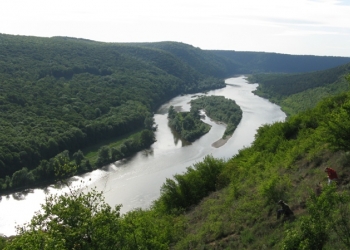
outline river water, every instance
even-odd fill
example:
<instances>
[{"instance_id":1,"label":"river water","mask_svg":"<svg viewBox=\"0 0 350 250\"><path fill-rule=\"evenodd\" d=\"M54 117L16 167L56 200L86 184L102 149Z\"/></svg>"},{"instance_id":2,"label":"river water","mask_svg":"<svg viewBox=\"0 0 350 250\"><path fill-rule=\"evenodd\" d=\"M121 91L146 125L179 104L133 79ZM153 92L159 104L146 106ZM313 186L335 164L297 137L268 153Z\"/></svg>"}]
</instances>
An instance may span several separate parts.
<instances>
[{"instance_id":1,"label":"river water","mask_svg":"<svg viewBox=\"0 0 350 250\"><path fill-rule=\"evenodd\" d=\"M216 158L228 159L237 154L240 149L247 147L253 142L256 131L262 125L284 120L286 116L277 105L271 103L267 100L254 95L252 92L259 84L248 84L244 76L226 79L226 88L210 91L206 95L224 96L237 102L243 112L243 117L232 137L222 146L218 148L212 147L213 143L221 138L225 129L224 125L215 123L206 117L204 121L212 125L211 131L188 146L184 144L173 135L167 124L167 110L172 105L186 111L190 109L189 101L195 97L191 95L178 96L162 106L154 116L158 128L156 132L156 142L148 149L138 153L134 156L127 159L113 163L103 168L71 179L73 188L87 190L95 188L99 191L103 191L106 202L112 206L122 204L121 212L123 213L139 207L147 209L160 194L160 188L167 178L171 178L176 174L185 172L186 168L201 160L209 154ZM8 236L16 234L15 226L29 222L35 212L40 209L40 204L44 203L46 196L50 194L61 194L67 192L67 188L49 187L42 189L35 189L2 197L0 204L0 233Z\"/></svg>"}]
</instances>

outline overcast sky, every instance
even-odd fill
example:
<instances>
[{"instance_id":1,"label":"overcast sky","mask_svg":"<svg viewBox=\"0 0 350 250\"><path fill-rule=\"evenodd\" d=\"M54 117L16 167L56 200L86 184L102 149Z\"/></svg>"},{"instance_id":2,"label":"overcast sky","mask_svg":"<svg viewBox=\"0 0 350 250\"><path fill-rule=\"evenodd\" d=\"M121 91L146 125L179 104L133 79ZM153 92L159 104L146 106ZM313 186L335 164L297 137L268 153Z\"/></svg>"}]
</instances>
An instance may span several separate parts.
<instances>
[{"instance_id":1,"label":"overcast sky","mask_svg":"<svg viewBox=\"0 0 350 250\"><path fill-rule=\"evenodd\" d=\"M261 51L294 54L341 56L350 56L350 0L341 1L325 0L154 0L0 0L0 33L49 37L56 36L68 36L108 42L140 42L173 41L186 43L202 49L210 49L248 51Z\"/></svg>"}]
</instances>

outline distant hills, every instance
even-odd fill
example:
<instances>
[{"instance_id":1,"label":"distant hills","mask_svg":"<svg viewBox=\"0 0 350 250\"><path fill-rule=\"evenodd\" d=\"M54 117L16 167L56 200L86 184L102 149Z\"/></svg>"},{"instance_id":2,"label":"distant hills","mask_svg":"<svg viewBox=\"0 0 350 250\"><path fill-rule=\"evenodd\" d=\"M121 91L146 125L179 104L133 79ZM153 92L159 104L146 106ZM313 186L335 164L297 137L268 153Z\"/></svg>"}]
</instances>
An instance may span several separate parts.
<instances>
[{"instance_id":1,"label":"distant hills","mask_svg":"<svg viewBox=\"0 0 350 250\"><path fill-rule=\"evenodd\" d=\"M315 56L311 55L294 55L260 52L249 52L231 51L213 50L212 53L218 56L224 57L231 61L237 62L242 66L238 69L243 73L274 73L278 72L283 73L300 73L323 70L342 65L350 62L348 57Z\"/></svg>"}]
</instances>

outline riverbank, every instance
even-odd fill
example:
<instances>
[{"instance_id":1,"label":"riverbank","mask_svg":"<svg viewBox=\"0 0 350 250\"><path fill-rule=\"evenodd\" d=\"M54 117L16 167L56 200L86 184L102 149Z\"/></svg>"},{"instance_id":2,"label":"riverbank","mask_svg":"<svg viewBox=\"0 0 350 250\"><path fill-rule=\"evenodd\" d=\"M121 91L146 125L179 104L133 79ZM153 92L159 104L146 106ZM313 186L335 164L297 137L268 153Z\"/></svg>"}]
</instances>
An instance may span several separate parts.
<instances>
[{"instance_id":1,"label":"riverbank","mask_svg":"<svg viewBox=\"0 0 350 250\"><path fill-rule=\"evenodd\" d=\"M227 142L232 136L226 136L225 139L222 138L212 144L212 147L217 148L219 148L226 144Z\"/></svg>"},{"instance_id":2,"label":"riverbank","mask_svg":"<svg viewBox=\"0 0 350 250\"><path fill-rule=\"evenodd\" d=\"M207 117L205 122L209 123L212 127L208 133L191 144L185 144L173 134L168 126L167 112L170 106L181 107L183 111L190 111L190 105L191 95L178 96L162 106L154 115L155 122L158 126L156 133L156 142L152 144L150 150L139 152L127 159L109 164L104 167L74 178L72 185L85 190L95 189L103 194L107 203L112 206L122 204L121 215L137 208L149 208L154 200L159 197L161 187L166 179L183 172L189 167L201 161L205 156L210 155L216 158L228 159L237 153L241 149L248 146L253 142L256 131L261 125L283 120L285 116L279 107L251 93L258 84L248 84L242 77L227 79L227 83L234 84L234 86L227 85L224 89L209 91L208 95L224 96L237 102L244 114L239 125L231 138L227 138L226 144L220 138L219 149L212 146L224 133L225 127L222 123L218 124ZM63 194L67 191L50 187L42 189L34 189L20 200L16 200L11 194L9 198L3 197L1 202L0 225L0 233L7 235L16 235L15 226L29 222L36 211L40 210L40 204L44 202L48 194Z\"/></svg>"}]
</instances>

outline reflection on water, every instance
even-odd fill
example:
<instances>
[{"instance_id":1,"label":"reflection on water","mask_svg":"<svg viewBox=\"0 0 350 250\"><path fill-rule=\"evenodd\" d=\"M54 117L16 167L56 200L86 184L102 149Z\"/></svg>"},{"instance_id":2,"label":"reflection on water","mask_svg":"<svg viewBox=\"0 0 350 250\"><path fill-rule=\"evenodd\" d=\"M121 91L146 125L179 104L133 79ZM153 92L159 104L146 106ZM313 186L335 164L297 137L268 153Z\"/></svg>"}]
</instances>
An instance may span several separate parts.
<instances>
[{"instance_id":1,"label":"reflection on water","mask_svg":"<svg viewBox=\"0 0 350 250\"><path fill-rule=\"evenodd\" d=\"M20 192L12 194L12 198L15 200L23 200L25 196L26 195Z\"/></svg>"},{"instance_id":2,"label":"reflection on water","mask_svg":"<svg viewBox=\"0 0 350 250\"><path fill-rule=\"evenodd\" d=\"M147 149L142 151L141 154L142 152L143 156L147 156L145 157L149 156L153 156L154 155L154 151L151 147L151 149Z\"/></svg>"},{"instance_id":3,"label":"reflection on water","mask_svg":"<svg viewBox=\"0 0 350 250\"><path fill-rule=\"evenodd\" d=\"M178 145L182 147L186 146L191 145L191 142L188 141L181 138L180 134L175 130L169 127L169 129L171 132L173 136L174 145L176 146ZM180 143L182 144L179 144Z\"/></svg>"},{"instance_id":4,"label":"reflection on water","mask_svg":"<svg viewBox=\"0 0 350 250\"><path fill-rule=\"evenodd\" d=\"M50 192L48 187L44 187L46 188L43 188L43 191L45 195L48 195Z\"/></svg>"},{"instance_id":5,"label":"reflection on water","mask_svg":"<svg viewBox=\"0 0 350 250\"><path fill-rule=\"evenodd\" d=\"M24 200L28 194L32 194L34 193L33 189L28 189L18 192L12 193L11 195L14 200ZM8 194L7 197L8 200L10 198Z\"/></svg>"},{"instance_id":6,"label":"reflection on water","mask_svg":"<svg viewBox=\"0 0 350 250\"><path fill-rule=\"evenodd\" d=\"M241 85L229 83L226 82L226 85L238 88L242 87L241 86Z\"/></svg>"},{"instance_id":7,"label":"reflection on water","mask_svg":"<svg viewBox=\"0 0 350 250\"><path fill-rule=\"evenodd\" d=\"M226 79L227 87L219 90L209 91L207 95L221 95L236 101L243 111L243 116L241 121L232 137L220 148L211 147L212 143L221 138L225 130L225 125L217 124L209 119L203 120L212 126L208 133L189 145L181 141L178 136L174 135L168 126L167 113L168 109L171 105L181 107L181 110L190 111L190 100L196 96L186 95L177 97L162 106L154 116L158 128L156 132L156 142L148 149L138 153L133 156L114 163L84 175L74 177L69 180L73 188L85 190L89 188L95 188L99 191L103 191L106 200L111 206L122 204L121 212L124 213L138 207L145 208L149 207L160 194L160 188L167 178L171 178L176 174L182 173L190 166L200 161L209 154L217 158L227 159L238 153L239 149L249 146L253 142L256 131L263 124L285 120L285 115L278 106L254 95L252 91L256 89L257 84L248 84L243 77ZM15 223L22 224L29 221L36 211L40 209L40 204L44 202L46 195L51 194L61 194L69 191L66 186L61 184L60 186L51 186L41 189L35 189L27 192L13 194L0 202L0 233L7 235L15 234Z\"/></svg>"}]
</instances>

